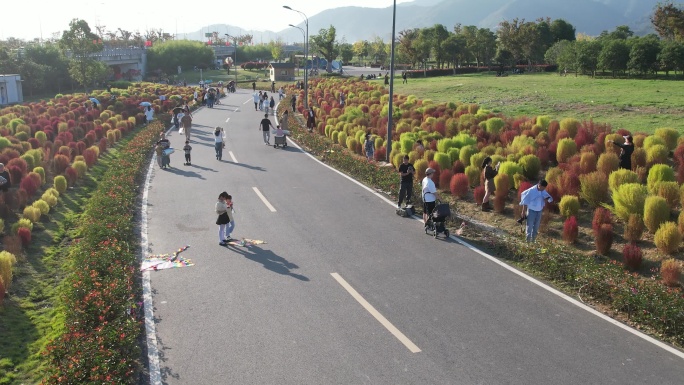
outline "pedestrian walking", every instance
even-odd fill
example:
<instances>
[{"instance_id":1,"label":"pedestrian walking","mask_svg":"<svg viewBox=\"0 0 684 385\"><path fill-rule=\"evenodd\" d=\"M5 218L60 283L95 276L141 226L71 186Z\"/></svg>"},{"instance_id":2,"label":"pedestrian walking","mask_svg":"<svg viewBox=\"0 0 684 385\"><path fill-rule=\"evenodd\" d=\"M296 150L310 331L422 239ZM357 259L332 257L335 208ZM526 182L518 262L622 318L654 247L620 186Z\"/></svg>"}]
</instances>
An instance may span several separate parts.
<instances>
[{"instance_id":1,"label":"pedestrian walking","mask_svg":"<svg viewBox=\"0 0 684 385\"><path fill-rule=\"evenodd\" d=\"M548 184L547 181L542 179L538 184L522 192L520 204L523 210L523 216L521 219L526 219L526 238L527 242L534 242L538 234L539 227L541 220L543 210L546 202L553 203L553 199L551 196L546 190Z\"/></svg>"},{"instance_id":2,"label":"pedestrian walking","mask_svg":"<svg viewBox=\"0 0 684 385\"><path fill-rule=\"evenodd\" d=\"M191 165L191 152L192 148L190 145L188 140L186 140L185 145L183 148L184 153L185 157L185 161L184 165Z\"/></svg>"},{"instance_id":3,"label":"pedestrian walking","mask_svg":"<svg viewBox=\"0 0 684 385\"><path fill-rule=\"evenodd\" d=\"M364 150L367 160L372 161L374 158L374 142L371 138L371 134L367 133L365 137L365 140L363 146Z\"/></svg>"},{"instance_id":4,"label":"pedestrian walking","mask_svg":"<svg viewBox=\"0 0 684 385\"><path fill-rule=\"evenodd\" d=\"M163 131L160 135L160 140L156 142L157 148L157 154L161 153L161 160L160 164L159 164L161 168L166 168L170 167L170 154L166 150L170 149L170 141L166 137Z\"/></svg>"},{"instance_id":5,"label":"pedestrian walking","mask_svg":"<svg viewBox=\"0 0 684 385\"><path fill-rule=\"evenodd\" d=\"M619 143L618 141L614 141L613 144L621 148L621 151L619 157L620 162L619 167L623 169L631 170L631 157L634 150L633 138L630 134L622 137L625 139L624 143Z\"/></svg>"},{"instance_id":6,"label":"pedestrian walking","mask_svg":"<svg viewBox=\"0 0 684 385\"><path fill-rule=\"evenodd\" d=\"M271 92L273 93L277 92L276 91L275 81L272 81L271 88Z\"/></svg>"},{"instance_id":7,"label":"pedestrian walking","mask_svg":"<svg viewBox=\"0 0 684 385\"><path fill-rule=\"evenodd\" d=\"M190 141L191 135L192 122L192 118L188 111L184 115L181 119L181 125L185 135L186 141Z\"/></svg>"},{"instance_id":8,"label":"pedestrian walking","mask_svg":"<svg viewBox=\"0 0 684 385\"><path fill-rule=\"evenodd\" d=\"M145 112L146 123L148 123L148 124L152 122L154 115L154 111L151 106L147 106Z\"/></svg>"},{"instance_id":9,"label":"pedestrian walking","mask_svg":"<svg viewBox=\"0 0 684 385\"><path fill-rule=\"evenodd\" d=\"M402 204L405 198L407 206L411 204L413 193L413 179L415 171L413 165L409 161L409 155L404 155L402 159L402 163L399 167L400 181L400 185L399 198L397 206L400 209Z\"/></svg>"},{"instance_id":10,"label":"pedestrian walking","mask_svg":"<svg viewBox=\"0 0 684 385\"><path fill-rule=\"evenodd\" d=\"M215 129L214 134L215 145L216 159L218 160L222 160L222 152L225 147L225 142L224 140L225 136L225 132L222 128L217 126Z\"/></svg>"},{"instance_id":11,"label":"pedestrian walking","mask_svg":"<svg viewBox=\"0 0 684 385\"><path fill-rule=\"evenodd\" d=\"M262 111L263 111L263 95L262 91L259 91L259 110Z\"/></svg>"},{"instance_id":12,"label":"pedestrian walking","mask_svg":"<svg viewBox=\"0 0 684 385\"><path fill-rule=\"evenodd\" d=\"M284 94L284 90L282 86L281 86L278 91L279 97L279 101L283 99L285 95Z\"/></svg>"},{"instance_id":13,"label":"pedestrian walking","mask_svg":"<svg viewBox=\"0 0 684 385\"><path fill-rule=\"evenodd\" d=\"M259 127L262 131L263 139L265 145L270 145L270 129L274 127L272 123L268 118L268 114L265 114L263 119L261 121Z\"/></svg>"},{"instance_id":14,"label":"pedestrian walking","mask_svg":"<svg viewBox=\"0 0 684 385\"><path fill-rule=\"evenodd\" d=\"M488 156L483 160L482 167L483 178L485 182L485 194L482 201L481 206L481 211L490 211L491 209L490 202L489 204L490 197L494 192L495 188L494 179L498 173L500 163L499 161L495 167L491 167L492 158Z\"/></svg>"},{"instance_id":15,"label":"pedestrian walking","mask_svg":"<svg viewBox=\"0 0 684 385\"><path fill-rule=\"evenodd\" d=\"M296 111L296 95L293 94L291 97L291 104L292 112L295 113Z\"/></svg>"},{"instance_id":16,"label":"pedestrian walking","mask_svg":"<svg viewBox=\"0 0 684 385\"><path fill-rule=\"evenodd\" d=\"M313 107L309 107L307 119L307 127L309 132L312 132L315 127L316 124L315 119L316 118L315 113L313 109Z\"/></svg>"},{"instance_id":17,"label":"pedestrian walking","mask_svg":"<svg viewBox=\"0 0 684 385\"><path fill-rule=\"evenodd\" d=\"M272 112L275 114L275 101L273 96L270 97L269 107L270 107Z\"/></svg>"},{"instance_id":18,"label":"pedestrian walking","mask_svg":"<svg viewBox=\"0 0 684 385\"><path fill-rule=\"evenodd\" d=\"M405 71L403 72L402 73L402 84L406 84L407 82L407 72Z\"/></svg>"},{"instance_id":19,"label":"pedestrian walking","mask_svg":"<svg viewBox=\"0 0 684 385\"><path fill-rule=\"evenodd\" d=\"M256 91L256 83L254 82L252 82L252 85L253 91Z\"/></svg>"},{"instance_id":20,"label":"pedestrian walking","mask_svg":"<svg viewBox=\"0 0 684 385\"><path fill-rule=\"evenodd\" d=\"M259 110L258 109L258 106L260 102L260 94L256 92L254 92L253 95L253 99L255 111Z\"/></svg>"},{"instance_id":21,"label":"pedestrian walking","mask_svg":"<svg viewBox=\"0 0 684 385\"><path fill-rule=\"evenodd\" d=\"M435 171L433 168L427 168L425 172L426 174L421 183L422 187L423 207L423 218L425 226L427 226L428 215L430 215L434 209L436 204L436 200L439 199L439 195L437 191L436 186L432 178L434 177Z\"/></svg>"},{"instance_id":22,"label":"pedestrian walking","mask_svg":"<svg viewBox=\"0 0 684 385\"><path fill-rule=\"evenodd\" d=\"M288 118L289 120L289 114L287 110L286 109L280 119L280 125L283 130L289 130L289 123Z\"/></svg>"},{"instance_id":23,"label":"pedestrian walking","mask_svg":"<svg viewBox=\"0 0 684 385\"><path fill-rule=\"evenodd\" d=\"M341 107L343 107L345 106L345 102L346 100L345 96L343 92L340 92L340 102L339 102Z\"/></svg>"}]
</instances>

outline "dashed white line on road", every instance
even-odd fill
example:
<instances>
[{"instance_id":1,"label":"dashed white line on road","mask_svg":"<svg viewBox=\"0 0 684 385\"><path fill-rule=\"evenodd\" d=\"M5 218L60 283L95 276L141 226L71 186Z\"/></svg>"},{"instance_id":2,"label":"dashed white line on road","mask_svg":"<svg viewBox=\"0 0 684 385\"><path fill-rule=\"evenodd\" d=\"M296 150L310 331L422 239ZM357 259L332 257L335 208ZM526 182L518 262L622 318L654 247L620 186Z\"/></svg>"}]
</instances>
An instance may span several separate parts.
<instances>
[{"instance_id":1,"label":"dashed white line on road","mask_svg":"<svg viewBox=\"0 0 684 385\"><path fill-rule=\"evenodd\" d=\"M234 155L232 151L229 151L229 154L234 164L235 163L239 163Z\"/></svg>"},{"instance_id":2,"label":"dashed white line on road","mask_svg":"<svg viewBox=\"0 0 684 385\"><path fill-rule=\"evenodd\" d=\"M231 117L227 118L225 122L228 123L230 119L230 118Z\"/></svg>"},{"instance_id":3,"label":"dashed white line on road","mask_svg":"<svg viewBox=\"0 0 684 385\"><path fill-rule=\"evenodd\" d=\"M271 212L276 212L276 210L268 201L264 196L258 189L257 187L253 187L253 189L258 196Z\"/></svg>"},{"instance_id":4,"label":"dashed white line on road","mask_svg":"<svg viewBox=\"0 0 684 385\"><path fill-rule=\"evenodd\" d=\"M239 110L239 108L236 108L234 112L238 112Z\"/></svg>"},{"instance_id":5,"label":"dashed white line on road","mask_svg":"<svg viewBox=\"0 0 684 385\"><path fill-rule=\"evenodd\" d=\"M378 321L393 335L409 349L413 353L421 352L421 349L416 346L413 342L400 331L388 320L369 303L350 285L337 273L331 273L331 276L355 299Z\"/></svg>"},{"instance_id":6,"label":"dashed white line on road","mask_svg":"<svg viewBox=\"0 0 684 385\"><path fill-rule=\"evenodd\" d=\"M248 103L254 99L251 98L249 99L243 103L243 105Z\"/></svg>"}]
</instances>

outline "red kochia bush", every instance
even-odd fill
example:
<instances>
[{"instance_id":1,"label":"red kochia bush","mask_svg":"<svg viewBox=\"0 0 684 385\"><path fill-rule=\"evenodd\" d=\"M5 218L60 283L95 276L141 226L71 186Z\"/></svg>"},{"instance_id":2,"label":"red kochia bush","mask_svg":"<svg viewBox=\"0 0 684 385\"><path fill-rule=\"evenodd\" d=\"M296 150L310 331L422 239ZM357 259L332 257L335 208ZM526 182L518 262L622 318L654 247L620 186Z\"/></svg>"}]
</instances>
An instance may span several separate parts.
<instances>
[{"instance_id":1,"label":"red kochia bush","mask_svg":"<svg viewBox=\"0 0 684 385\"><path fill-rule=\"evenodd\" d=\"M623 249L623 263L631 270L637 270L640 268L643 258L643 254L641 249L634 243L628 243Z\"/></svg>"},{"instance_id":2,"label":"red kochia bush","mask_svg":"<svg viewBox=\"0 0 684 385\"><path fill-rule=\"evenodd\" d=\"M7 169L10 175L11 182L14 186L15 185L20 182L23 176L23 174L21 170L18 166L14 165L12 166L8 166Z\"/></svg>"},{"instance_id":3,"label":"red kochia bush","mask_svg":"<svg viewBox=\"0 0 684 385\"><path fill-rule=\"evenodd\" d=\"M31 197L35 194L38 189L39 185L40 184L36 183L35 179L30 177L26 177L21 180L20 184L20 188L23 188L27 193L29 197Z\"/></svg>"},{"instance_id":4,"label":"red kochia bush","mask_svg":"<svg viewBox=\"0 0 684 385\"><path fill-rule=\"evenodd\" d=\"M28 228L24 227L20 227L17 231L17 235L20 239L23 246L26 247L30 244L31 240L31 232Z\"/></svg>"},{"instance_id":5,"label":"red kochia bush","mask_svg":"<svg viewBox=\"0 0 684 385\"><path fill-rule=\"evenodd\" d=\"M78 172L73 167L69 166L65 169L64 173L69 185L72 185L77 181L78 177Z\"/></svg>"},{"instance_id":6,"label":"red kochia bush","mask_svg":"<svg viewBox=\"0 0 684 385\"><path fill-rule=\"evenodd\" d=\"M66 169L69 165L70 163L70 159L68 156L61 154L57 154L53 159L53 164L54 170L57 175L63 174Z\"/></svg>"},{"instance_id":7,"label":"red kochia bush","mask_svg":"<svg viewBox=\"0 0 684 385\"><path fill-rule=\"evenodd\" d=\"M428 163L428 167L433 168L435 171L433 179L434 182L435 180L435 183L439 183L440 179L440 170L441 172L439 165L436 161L432 160ZM436 186L439 187L441 186Z\"/></svg>"},{"instance_id":8,"label":"red kochia bush","mask_svg":"<svg viewBox=\"0 0 684 385\"><path fill-rule=\"evenodd\" d=\"M577 221L575 216L570 216L564 223L563 233L562 235L563 239L566 243L570 244L574 243L578 236L578 226Z\"/></svg>"},{"instance_id":9,"label":"red kochia bush","mask_svg":"<svg viewBox=\"0 0 684 385\"><path fill-rule=\"evenodd\" d=\"M607 255L612 245L613 241L613 225L604 223L600 226L595 238L596 249L598 253L603 255Z\"/></svg>"},{"instance_id":10,"label":"red kochia bush","mask_svg":"<svg viewBox=\"0 0 684 385\"><path fill-rule=\"evenodd\" d=\"M450 190L452 195L462 199L466 196L469 188L469 181L467 176L463 173L457 173L452 176L449 184ZM478 201L476 197L476 200L478 203L482 202L484 195L484 187L478 186L482 188L482 195Z\"/></svg>"},{"instance_id":11,"label":"red kochia bush","mask_svg":"<svg viewBox=\"0 0 684 385\"><path fill-rule=\"evenodd\" d=\"M108 142L106 137L102 137L104 138L101 138L98 144L101 154L102 153L106 151L108 146Z\"/></svg>"},{"instance_id":12,"label":"red kochia bush","mask_svg":"<svg viewBox=\"0 0 684 385\"><path fill-rule=\"evenodd\" d=\"M475 187L473 191L474 199L475 203L480 204L481 204L484 198L485 193L485 189L484 186L480 185L480 186Z\"/></svg>"},{"instance_id":13,"label":"red kochia bush","mask_svg":"<svg viewBox=\"0 0 684 385\"><path fill-rule=\"evenodd\" d=\"M608 224L612 225L612 219L610 211L602 207L597 207L594 212L592 223L592 229L594 236L598 236L601 225Z\"/></svg>"},{"instance_id":14,"label":"red kochia bush","mask_svg":"<svg viewBox=\"0 0 684 385\"><path fill-rule=\"evenodd\" d=\"M453 174L452 174L451 170L448 169L444 170L440 173L439 185L441 189L445 190L449 190L450 188L450 183L452 179Z\"/></svg>"},{"instance_id":15,"label":"red kochia bush","mask_svg":"<svg viewBox=\"0 0 684 385\"><path fill-rule=\"evenodd\" d=\"M465 167L463 163L459 160L454 161L454 162L451 170L453 175L454 174L465 173Z\"/></svg>"},{"instance_id":16,"label":"red kochia bush","mask_svg":"<svg viewBox=\"0 0 684 385\"><path fill-rule=\"evenodd\" d=\"M92 149L88 148L83 151L83 156L85 161L89 168L93 166L96 162L97 160L97 156L96 152Z\"/></svg>"},{"instance_id":17,"label":"red kochia bush","mask_svg":"<svg viewBox=\"0 0 684 385\"><path fill-rule=\"evenodd\" d=\"M374 153L374 159L377 161L381 161L385 160L386 156L386 147L382 146L384 147L377 148Z\"/></svg>"}]
</instances>

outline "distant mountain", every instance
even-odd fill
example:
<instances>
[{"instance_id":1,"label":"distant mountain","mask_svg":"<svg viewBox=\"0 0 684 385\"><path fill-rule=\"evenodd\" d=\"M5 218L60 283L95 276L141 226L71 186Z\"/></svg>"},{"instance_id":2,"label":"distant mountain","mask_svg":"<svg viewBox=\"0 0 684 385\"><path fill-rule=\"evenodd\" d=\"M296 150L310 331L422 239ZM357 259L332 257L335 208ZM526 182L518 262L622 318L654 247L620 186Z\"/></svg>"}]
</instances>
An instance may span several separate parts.
<instances>
[{"instance_id":1,"label":"distant mountain","mask_svg":"<svg viewBox=\"0 0 684 385\"><path fill-rule=\"evenodd\" d=\"M412 28L421 28L443 23L450 31L457 24L495 29L501 21L517 18L533 21L539 18L563 19L575 26L576 31L594 36L605 30L610 31L620 25L628 25L638 35L654 32L649 19L654 7L662 0L460 0L416 0L397 5L396 31ZM352 43L359 40L372 40L377 36L386 41L390 40L391 32L392 8L338 7L321 12L309 18L309 34L314 35L322 28L327 28L331 25L335 26L338 39ZM212 25L194 33L186 34L187 38L195 40L205 40L204 31L217 31L221 34L240 34L249 33L253 35L255 43L266 42L280 38L288 44L302 41L301 33L292 27L278 32L266 31L246 31L234 26L222 25ZM305 27L303 23L297 26Z\"/></svg>"},{"instance_id":2,"label":"distant mountain","mask_svg":"<svg viewBox=\"0 0 684 385\"><path fill-rule=\"evenodd\" d=\"M179 33L178 38L192 40L206 41L209 39L205 35L205 33L218 32L219 36L223 39L225 38L224 34L228 34L232 36L236 36L250 34L253 36L253 40L256 45L262 42L267 43L272 40L276 40L280 34L272 31L259 31L242 29L238 27L225 24L214 24L202 28L202 30L188 33ZM301 32L300 34L300 41L301 39Z\"/></svg>"}]
</instances>

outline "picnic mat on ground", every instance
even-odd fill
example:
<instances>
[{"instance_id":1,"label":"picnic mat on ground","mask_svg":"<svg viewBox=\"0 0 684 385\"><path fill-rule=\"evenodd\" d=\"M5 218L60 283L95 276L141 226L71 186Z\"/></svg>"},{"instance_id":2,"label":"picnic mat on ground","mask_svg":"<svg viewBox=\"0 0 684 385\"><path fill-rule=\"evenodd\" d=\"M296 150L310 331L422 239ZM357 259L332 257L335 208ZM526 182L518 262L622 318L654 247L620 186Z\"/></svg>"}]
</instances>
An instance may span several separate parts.
<instances>
[{"instance_id":1,"label":"picnic mat on ground","mask_svg":"<svg viewBox=\"0 0 684 385\"><path fill-rule=\"evenodd\" d=\"M154 271L166 269L185 267L192 266L195 264L190 260L179 255L181 253L189 248L189 246L185 246L170 254L165 254L151 255L143 259L141 265L141 271Z\"/></svg>"}]
</instances>

